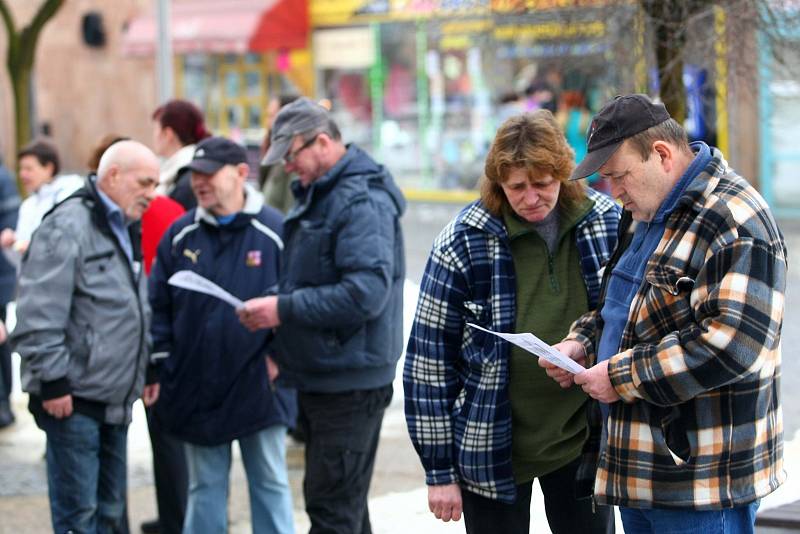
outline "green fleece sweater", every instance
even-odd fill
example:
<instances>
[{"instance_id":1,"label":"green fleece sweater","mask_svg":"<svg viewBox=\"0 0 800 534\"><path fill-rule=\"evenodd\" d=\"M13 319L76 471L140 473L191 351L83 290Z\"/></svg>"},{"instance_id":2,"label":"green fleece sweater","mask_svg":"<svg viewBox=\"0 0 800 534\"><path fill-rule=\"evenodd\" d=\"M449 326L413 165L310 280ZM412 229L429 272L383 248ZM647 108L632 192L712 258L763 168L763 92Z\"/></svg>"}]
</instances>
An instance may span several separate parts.
<instances>
[{"instance_id":1,"label":"green fleece sweater","mask_svg":"<svg viewBox=\"0 0 800 534\"><path fill-rule=\"evenodd\" d=\"M579 252L575 240L574 227L590 210L593 203L588 200L575 209L559 212L557 250L550 252L545 241L532 224L520 219L511 212L504 214L515 271L516 289L516 332L531 332L546 342L552 344L559 342L567 333L572 322L588 310L586 288L581 272ZM509 392L512 414L512 463L516 483L521 484L562 467L578 456L588 433L585 411L587 398L580 388L563 389L539 367L535 356L513 345L510 354L510 381Z\"/></svg>"}]
</instances>

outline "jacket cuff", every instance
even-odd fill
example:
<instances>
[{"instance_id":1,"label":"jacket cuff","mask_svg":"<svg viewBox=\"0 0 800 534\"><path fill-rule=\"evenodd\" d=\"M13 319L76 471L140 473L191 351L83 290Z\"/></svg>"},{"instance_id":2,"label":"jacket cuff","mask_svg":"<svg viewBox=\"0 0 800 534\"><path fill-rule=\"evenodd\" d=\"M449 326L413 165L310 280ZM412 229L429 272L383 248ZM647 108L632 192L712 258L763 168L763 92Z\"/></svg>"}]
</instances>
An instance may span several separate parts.
<instances>
[{"instance_id":1,"label":"jacket cuff","mask_svg":"<svg viewBox=\"0 0 800 534\"><path fill-rule=\"evenodd\" d=\"M147 385L151 385L159 382L160 377L159 372L160 366L156 364L149 364L146 370L145 383Z\"/></svg>"},{"instance_id":2,"label":"jacket cuff","mask_svg":"<svg viewBox=\"0 0 800 534\"><path fill-rule=\"evenodd\" d=\"M53 381L41 382L41 396L42 400L49 400L65 396L71 394L72 390L68 380L66 377L62 377Z\"/></svg>"},{"instance_id":3,"label":"jacket cuff","mask_svg":"<svg viewBox=\"0 0 800 534\"><path fill-rule=\"evenodd\" d=\"M291 322L293 319L293 305L292 298L291 294L284 294L278 296L277 304L279 320L282 322L280 323Z\"/></svg>"},{"instance_id":4,"label":"jacket cuff","mask_svg":"<svg viewBox=\"0 0 800 534\"><path fill-rule=\"evenodd\" d=\"M623 401L630 403L643 398L637 389L639 382L636 377L633 365L633 349L629 349L621 353L617 354L610 358L608 366L608 375L612 385Z\"/></svg>"},{"instance_id":5,"label":"jacket cuff","mask_svg":"<svg viewBox=\"0 0 800 534\"><path fill-rule=\"evenodd\" d=\"M594 345L591 339L579 332L570 332L570 334L561 341L577 341L583 346L587 362L587 368L594 364L596 360L596 356L594 353Z\"/></svg>"},{"instance_id":6,"label":"jacket cuff","mask_svg":"<svg viewBox=\"0 0 800 534\"><path fill-rule=\"evenodd\" d=\"M446 485L460 482L454 468L447 469L432 469L426 471L426 485L430 486L439 485Z\"/></svg>"},{"instance_id":7,"label":"jacket cuff","mask_svg":"<svg viewBox=\"0 0 800 534\"><path fill-rule=\"evenodd\" d=\"M152 352L150 356L150 364L157 364L168 357L170 353L169 351L158 351L156 352Z\"/></svg>"}]
</instances>

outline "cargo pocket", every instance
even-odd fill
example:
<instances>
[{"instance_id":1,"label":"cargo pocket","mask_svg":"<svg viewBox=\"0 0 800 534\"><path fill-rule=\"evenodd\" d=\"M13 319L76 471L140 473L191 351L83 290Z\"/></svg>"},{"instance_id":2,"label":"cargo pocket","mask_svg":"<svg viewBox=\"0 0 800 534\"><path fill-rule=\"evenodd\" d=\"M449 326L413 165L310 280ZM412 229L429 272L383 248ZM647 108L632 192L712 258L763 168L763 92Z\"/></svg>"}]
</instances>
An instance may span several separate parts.
<instances>
[{"instance_id":1,"label":"cargo pocket","mask_svg":"<svg viewBox=\"0 0 800 534\"><path fill-rule=\"evenodd\" d=\"M661 429L663 434L665 447L669 453L676 466L682 466L691 461L690 445L685 430L680 423L681 419L680 411L673 406L669 412L661 418Z\"/></svg>"}]
</instances>

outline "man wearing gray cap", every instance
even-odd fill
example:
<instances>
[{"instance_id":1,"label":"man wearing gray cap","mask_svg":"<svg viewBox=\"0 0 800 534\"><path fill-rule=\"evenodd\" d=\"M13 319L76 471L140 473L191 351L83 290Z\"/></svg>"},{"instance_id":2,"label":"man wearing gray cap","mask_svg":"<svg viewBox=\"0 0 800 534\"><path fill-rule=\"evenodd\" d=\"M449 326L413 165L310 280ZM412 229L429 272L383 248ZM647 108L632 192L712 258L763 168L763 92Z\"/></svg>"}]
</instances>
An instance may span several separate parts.
<instances>
[{"instance_id":1,"label":"man wearing gray cap","mask_svg":"<svg viewBox=\"0 0 800 534\"><path fill-rule=\"evenodd\" d=\"M597 172L608 181L613 196L625 206L618 249L605 268L599 306L574 322L568 337L554 347L590 368L574 376L540 359L540 363L562 387L579 386L600 404L579 475L583 493L593 492L596 503L620 506L625 532L752 532L759 500L784 483L782 425L779 397L780 345L786 274L786 250L781 234L762 196L730 167L719 150L700 142L689 144L684 129L671 118L663 106L640 94L616 97L599 111L590 127L587 156L572 175L575 180ZM629 232L632 220L639 223Z\"/></svg>"},{"instance_id":2,"label":"man wearing gray cap","mask_svg":"<svg viewBox=\"0 0 800 534\"><path fill-rule=\"evenodd\" d=\"M252 330L277 327L274 348L280 371L279 380L298 388L300 418L306 437L305 502L314 533L371 533L367 497L384 410L391 400L396 364L402 350L402 296L405 266L400 219L406 204L390 173L355 145L345 145L326 109L304 97L282 108L274 122L270 146L263 164L283 161L287 171L299 177L292 185L295 202L284 223L285 246L277 294L249 300L239 315L243 324Z\"/></svg>"}]
</instances>

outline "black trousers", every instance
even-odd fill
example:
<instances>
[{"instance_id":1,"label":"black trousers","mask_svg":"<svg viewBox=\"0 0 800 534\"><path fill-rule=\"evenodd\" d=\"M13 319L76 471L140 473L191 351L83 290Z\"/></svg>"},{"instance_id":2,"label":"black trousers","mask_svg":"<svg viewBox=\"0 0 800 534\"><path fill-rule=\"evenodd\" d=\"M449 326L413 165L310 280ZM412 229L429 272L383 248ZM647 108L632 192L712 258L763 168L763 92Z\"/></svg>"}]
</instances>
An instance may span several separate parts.
<instances>
[{"instance_id":1,"label":"black trousers","mask_svg":"<svg viewBox=\"0 0 800 534\"><path fill-rule=\"evenodd\" d=\"M306 507L311 523L310 534L372 534L367 503L367 496L372 475L383 415L392 398L392 384L381 388L328 394L299 392L300 415L298 423L302 426L306 436L305 455L306 468L303 488Z\"/></svg>"},{"instance_id":2,"label":"black trousers","mask_svg":"<svg viewBox=\"0 0 800 534\"><path fill-rule=\"evenodd\" d=\"M9 400L12 388L12 375L11 352L8 341L0 345L0 402L8 402ZM0 321L5 322L6 316L6 304L0 305Z\"/></svg>"},{"instance_id":3,"label":"black trousers","mask_svg":"<svg viewBox=\"0 0 800 534\"><path fill-rule=\"evenodd\" d=\"M183 442L177 439L164 430L158 422L157 414L150 408L146 408L147 418L153 456L153 466L160 530L160 534L181 534L187 502L188 486L188 473Z\"/></svg>"},{"instance_id":4,"label":"black trousers","mask_svg":"<svg viewBox=\"0 0 800 534\"><path fill-rule=\"evenodd\" d=\"M591 499L575 499L574 494L574 480L579 463L578 459L563 467L539 478L540 484L544 497L547 520L553 534L613 534L615 528L613 508L606 506L597 506L593 512ZM462 490L463 511L466 530L467 534L524 534L530 532L530 513L532 490L532 482L517 486L517 498L514 504L507 504L480 496L471 492Z\"/></svg>"}]
</instances>

